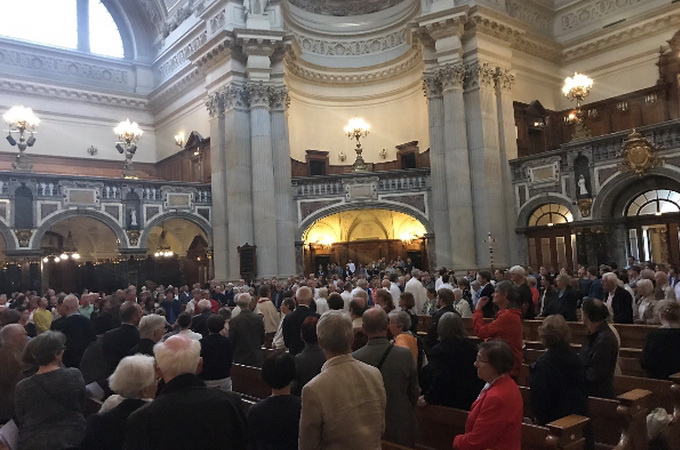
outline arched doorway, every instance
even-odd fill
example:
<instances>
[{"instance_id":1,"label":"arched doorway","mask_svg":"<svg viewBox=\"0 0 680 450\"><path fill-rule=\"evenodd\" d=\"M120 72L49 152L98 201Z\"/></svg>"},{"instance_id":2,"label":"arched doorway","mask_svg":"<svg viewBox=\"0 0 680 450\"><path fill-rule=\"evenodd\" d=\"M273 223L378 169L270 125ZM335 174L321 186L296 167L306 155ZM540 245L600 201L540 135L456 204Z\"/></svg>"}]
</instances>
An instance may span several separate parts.
<instances>
[{"instance_id":1,"label":"arched doorway","mask_svg":"<svg viewBox=\"0 0 680 450\"><path fill-rule=\"evenodd\" d=\"M529 264L536 268L543 266L556 269L563 267L574 268L576 238L572 231L570 224L574 220L571 212L566 206L556 203L549 203L540 206L533 211L528 220L528 228L527 232Z\"/></svg>"},{"instance_id":2,"label":"arched doorway","mask_svg":"<svg viewBox=\"0 0 680 450\"><path fill-rule=\"evenodd\" d=\"M157 284L168 285L168 284L177 285L198 283L205 284L212 278L211 271L211 255L207 237L202 228L192 221L182 218L170 217L149 229L146 241L148 250L147 257L147 279Z\"/></svg>"},{"instance_id":3,"label":"arched doorway","mask_svg":"<svg viewBox=\"0 0 680 450\"><path fill-rule=\"evenodd\" d=\"M40 248L42 252L41 267L41 284L43 288L51 288L59 292L79 292L84 289L110 292L126 285L126 276L119 267L120 245L119 239L108 225L94 218L85 216L71 216L58 221L45 231L40 242Z\"/></svg>"},{"instance_id":4,"label":"arched doorway","mask_svg":"<svg viewBox=\"0 0 680 450\"><path fill-rule=\"evenodd\" d=\"M324 266L333 263L344 266L350 260L354 262L357 268L382 261L386 263L400 259L404 261L410 258L414 267L427 269L427 257L425 253L424 237L427 232L426 228L419 220L405 213L383 209L363 209L337 213L321 218L307 228L302 234L304 267L305 273L316 272L319 265Z\"/></svg>"},{"instance_id":5,"label":"arched doorway","mask_svg":"<svg viewBox=\"0 0 680 450\"><path fill-rule=\"evenodd\" d=\"M679 236L680 210L680 192L669 189L651 189L637 195L628 202L624 210L624 214L628 237L626 253L639 261L649 261L660 263L680 264L680 240Z\"/></svg>"}]
</instances>

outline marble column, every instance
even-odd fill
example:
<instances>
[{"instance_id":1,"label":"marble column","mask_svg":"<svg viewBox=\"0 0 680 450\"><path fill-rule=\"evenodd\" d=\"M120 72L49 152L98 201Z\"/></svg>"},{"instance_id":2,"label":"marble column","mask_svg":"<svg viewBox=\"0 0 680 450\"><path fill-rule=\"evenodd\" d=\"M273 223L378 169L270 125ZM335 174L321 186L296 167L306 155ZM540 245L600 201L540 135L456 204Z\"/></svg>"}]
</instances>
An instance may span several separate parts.
<instances>
[{"instance_id":1,"label":"marble column","mask_svg":"<svg viewBox=\"0 0 680 450\"><path fill-rule=\"evenodd\" d=\"M502 182L507 187L503 190L504 202L504 210L508 239L504 239L505 253L511 257L506 261L511 264L526 264L526 260L520 258L520 247L517 243L521 236L513 231L516 227L517 209L513 188L511 171L509 160L517 158L517 147L513 100L510 94L514 81L514 77L507 68L497 67L495 75L495 81L499 130L499 146Z\"/></svg>"},{"instance_id":2,"label":"marble column","mask_svg":"<svg viewBox=\"0 0 680 450\"><path fill-rule=\"evenodd\" d=\"M451 267L453 262L451 247L451 236L448 207L447 182L447 177L445 159L444 134L444 106L442 94L442 85L439 75L435 73L425 73L424 78L424 87L428 100L429 127L430 141L430 155L432 194L432 220L437 243L433 248L434 262L437 266Z\"/></svg>"},{"instance_id":3,"label":"marble column","mask_svg":"<svg viewBox=\"0 0 680 450\"><path fill-rule=\"evenodd\" d=\"M252 191L254 242L257 246L257 276L269 278L278 274L277 268L278 264L277 229L275 203L274 160L273 162L270 108L270 100L271 86L260 82L247 84L250 102L250 124L252 171Z\"/></svg>"},{"instance_id":4,"label":"marble column","mask_svg":"<svg viewBox=\"0 0 680 450\"><path fill-rule=\"evenodd\" d=\"M470 67L464 95L467 121L468 148L470 160L474 225L475 229L474 242L478 267L490 267L490 258L488 245L485 240L490 232L495 242L500 244L510 238L506 225L504 190L511 188L503 183L499 150L499 128L494 79L495 69L485 62L475 61ZM509 265L509 257L505 245L494 245L494 265L498 267Z\"/></svg>"},{"instance_id":5,"label":"marble column","mask_svg":"<svg viewBox=\"0 0 680 450\"><path fill-rule=\"evenodd\" d=\"M466 115L463 94L463 86L466 69L462 64L446 66L438 71L442 83L443 93L444 138L445 157L447 202L449 224L449 230L453 264L452 268L456 270L463 270L477 267L474 242L471 238L474 234L472 194L466 124Z\"/></svg>"},{"instance_id":6,"label":"marble column","mask_svg":"<svg viewBox=\"0 0 680 450\"><path fill-rule=\"evenodd\" d=\"M290 179L292 170L291 165L288 130L286 111L289 100L286 86L274 86L272 90L271 103L271 124L274 172L275 202L277 240L278 250L278 276L286 277L300 273L296 268L295 237L297 223Z\"/></svg>"},{"instance_id":7,"label":"marble column","mask_svg":"<svg viewBox=\"0 0 680 450\"><path fill-rule=\"evenodd\" d=\"M227 164L225 158L225 130L224 103L220 91L210 94L206 103L210 117L211 155L211 192L213 193L211 218L212 228L214 279L223 282L228 281L228 234L227 211L227 195L218 195L226 192L226 172Z\"/></svg>"},{"instance_id":8,"label":"marble column","mask_svg":"<svg viewBox=\"0 0 680 450\"><path fill-rule=\"evenodd\" d=\"M227 232L228 238L227 254L228 260L228 279L235 280L240 279L240 265L237 247L247 244L254 245L253 220L252 173L250 119L247 88L240 84L232 83L222 90L224 105L224 127L225 143L224 147L226 170L226 190L219 192L212 191L213 202L216 197L223 195L226 199L226 214L228 226Z\"/></svg>"}]
</instances>

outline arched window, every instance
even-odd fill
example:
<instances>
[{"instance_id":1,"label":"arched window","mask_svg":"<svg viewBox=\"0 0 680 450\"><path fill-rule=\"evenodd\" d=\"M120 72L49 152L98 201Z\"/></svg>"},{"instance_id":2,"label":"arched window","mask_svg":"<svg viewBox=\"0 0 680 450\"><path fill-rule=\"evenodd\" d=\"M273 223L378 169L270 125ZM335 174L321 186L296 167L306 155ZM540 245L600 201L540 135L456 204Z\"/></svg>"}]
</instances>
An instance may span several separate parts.
<instances>
[{"instance_id":1,"label":"arched window","mask_svg":"<svg viewBox=\"0 0 680 450\"><path fill-rule=\"evenodd\" d=\"M671 190L663 189L658 189L645 192L637 197L630 203L626 209L626 216L655 215L661 215L665 213L675 213L680 212L680 193Z\"/></svg>"},{"instance_id":2,"label":"arched window","mask_svg":"<svg viewBox=\"0 0 680 450\"><path fill-rule=\"evenodd\" d=\"M117 25L107 8L100 0L23 0L16 2L3 2L3 23L0 30L2 36L48 46L77 50L111 57L124 58L123 40Z\"/></svg>"},{"instance_id":3,"label":"arched window","mask_svg":"<svg viewBox=\"0 0 680 450\"><path fill-rule=\"evenodd\" d=\"M573 218L572 214L568 208L559 204L552 203L543 205L536 209L532 214L529 219L528 225L531 227L536 226L551 226L556 224L560 224L572 222Z\"/></svg>"}]
</instances>

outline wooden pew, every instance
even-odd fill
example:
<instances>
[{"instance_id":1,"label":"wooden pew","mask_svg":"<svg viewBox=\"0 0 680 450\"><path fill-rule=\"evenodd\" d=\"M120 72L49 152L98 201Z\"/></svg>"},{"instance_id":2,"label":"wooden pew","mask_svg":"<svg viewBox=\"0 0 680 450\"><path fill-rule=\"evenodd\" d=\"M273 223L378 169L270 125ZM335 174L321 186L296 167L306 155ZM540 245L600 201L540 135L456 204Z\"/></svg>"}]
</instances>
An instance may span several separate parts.
<instances>
[{"instance_id":1,"label":"wooden pew","mask_svg":"<svg viewBox=\"0 0 680 450\"><path fill-rule=\"evenodd\" d=\"M624 375L636 377L645 377L646 374L640 365L639 358L640 350L634 350L631 354L630 349L621 349L619 355L618 361L621 372ZM524 355L524 361L529 364L535 362L545 351L542 346L534 345L528 345L523 349ZM580 349L580 346L572 345L572 347L577 353Z\"/></svg>"},{"instance_id":2,"label":"wooden pew","mask_svg":"<svg viewBox=\"0 0 680 450\"><path fill-rule=\"evenodd\" d=\"M232 391L238 393L244 400L256 403L258 401L271 395L271 390L262 379L261 374L261 368L242 365L240 364L233 364L231 368L230 374L232 381Z\"/></svg>"},{"instance_id":3,"label":"wooden pew","mask_svg":"<svg viewBox=\"0 0 680 450\"><path fill-rule=\"evenodd\" d=\"M463 410L433 405L416 408L416 414L419 430L418 449L436 449L451 448L452 443L455 436L464 432L468 412ZM569 416L551 423L544 427L528 424L522 424L522 449L527 450L550 449L567 449L571 450L582 449L584 444L583 428L589 419L578 416Z\"/></svg>"}]
</instances>

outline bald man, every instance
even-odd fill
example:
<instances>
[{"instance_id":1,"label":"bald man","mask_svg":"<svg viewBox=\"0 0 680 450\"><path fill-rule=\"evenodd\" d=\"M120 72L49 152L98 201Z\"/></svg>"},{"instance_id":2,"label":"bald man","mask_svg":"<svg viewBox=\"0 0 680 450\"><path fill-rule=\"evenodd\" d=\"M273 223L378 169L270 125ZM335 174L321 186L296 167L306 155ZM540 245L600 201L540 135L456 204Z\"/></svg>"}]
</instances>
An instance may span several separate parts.
<instances>
[{"instance_id":1,"label":"bald man","mask_svg":"<svg viewBox=\"0 0 680 450\"><path fill-rule=\"evenodd\" d=\"M79 313L79 300L75 295L69 294L63 299L62 303L57 305L57 309L61 317L53 322L50 328L54 331L61 331L66 337L65 348L63 358L63 362L66 367L79 367L83 354L90 343L94 342L96 338L93 327L89 319Z\"/></svg>"}]
</instances>

